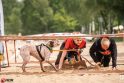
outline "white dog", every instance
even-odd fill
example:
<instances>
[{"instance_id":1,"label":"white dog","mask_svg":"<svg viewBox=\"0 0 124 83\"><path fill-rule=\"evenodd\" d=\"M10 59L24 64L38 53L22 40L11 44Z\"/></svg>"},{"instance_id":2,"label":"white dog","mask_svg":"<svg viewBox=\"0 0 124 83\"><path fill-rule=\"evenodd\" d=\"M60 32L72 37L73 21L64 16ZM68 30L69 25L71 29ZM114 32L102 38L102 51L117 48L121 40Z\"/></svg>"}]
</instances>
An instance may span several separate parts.
<instances>
[{"instance_id":1,"label":"white dog","mask_svg":"<svg viewBox=\"0 0 124 83\"><path fill-rule=\"evenodd\" d=\"M51 53L52 50L51 49L52 47L60 45L59 44L59 42L57 41L50 41L45 45L43 44L35 46L34 44L34 46L30 45L32 46L27 45L20 48L20 55L21 55L23 59L23 63L22 68L23 72L26 72L25 67L28 62L29 62L30 58L30 56L32 56L36 58L40 63L41 69L44 73L45 71L42 64L43 62L44 61L45 61L51 65L55 70L56 71L57 71L56 67L52 65L53 64L49 62L49 60Z\"/></svg>"}]
</instances>

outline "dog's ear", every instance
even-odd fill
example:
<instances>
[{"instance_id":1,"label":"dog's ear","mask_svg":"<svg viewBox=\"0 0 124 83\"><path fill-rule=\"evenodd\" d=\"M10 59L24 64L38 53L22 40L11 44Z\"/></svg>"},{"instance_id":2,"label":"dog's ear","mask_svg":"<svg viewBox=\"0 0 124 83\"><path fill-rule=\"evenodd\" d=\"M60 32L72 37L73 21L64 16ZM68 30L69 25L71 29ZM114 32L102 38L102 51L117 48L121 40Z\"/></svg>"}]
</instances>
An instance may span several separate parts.
<instances>
[{"instance_id":1,"label":"dog's ear","mask_svg":"<svg viewBox=\"0 0 124 83\"><path fill-rule=\"evenodd\" d=\"M50 47L54 47L54 41L49 41L49 45Z\"/></svg>"},{"instance_id":2,"label":"dog's ear","mask_svg":"<svg viewBox=\"0 0 124 83\"><path fill-rule=\"evenodd\" d=\"M60 45L58 40L51 40L49 41L48 41L47 45L51 47L55 47Z\"/></svg>"}]
</instances>

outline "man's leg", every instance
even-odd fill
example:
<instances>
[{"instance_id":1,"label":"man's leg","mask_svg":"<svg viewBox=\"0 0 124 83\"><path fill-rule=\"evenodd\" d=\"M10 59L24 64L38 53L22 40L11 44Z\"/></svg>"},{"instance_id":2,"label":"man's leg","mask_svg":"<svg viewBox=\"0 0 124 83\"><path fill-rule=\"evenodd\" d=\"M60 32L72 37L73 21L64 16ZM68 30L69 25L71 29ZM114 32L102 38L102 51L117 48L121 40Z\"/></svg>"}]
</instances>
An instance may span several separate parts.
<instances>
[{"instance_id":1,"label":"man's leg","mask_svg":"<svg viewBox=\"0 0 124 83\"><path fill-rule=\"evenodd\" d=\"M68 61L69 63L72 57L72 53L73 52L69 51L68 50L66 58L68 59Z\"/></svg>"},{"instance_id":2,"label":"man's leg","mask_svg":"<svg viewBox=\"0 0 124 83\"><path fill-rule=\"evenodd\" d=\"M100 62L101 62L101 61L103 57L103 55L99 54L98 52L95 56L94 55L92 59L96 62L94 63Z\"/></svg>"},{"instance_id":3,"label":"man's leg","mask_svg":"<svg viewBox=\"0 0 124 83\"><path fill-rule=\"evenodd\" d=\"M56 60L55 65L58 65L59 64L62 53L62 51L60 52L59 53Z\"/></svg>"},{"instance_id":4,"label":"man's leg","mask_svg":"<svg viewBox=\"0 0 124 83\"><path fill-rule=\"evenodd\" d=\"M60 51L57 57L55 64L57 66L59 64L62 53L62 51L61 51ZM65 44L66 43L62 43L61 48L60 46L60 50L62 50L64 48Z\"/></svg>"},{"instance_id":5,"label":"man's leg","mask_svg":"<svg viewBox=\"0 0 124 83\"><path fill-rule=\"evenodd\" d=\"M78 59L78 53L76 52L74 52L74 56L76 61L80 61Z\"/></svg>"},{"instance_id":6,"label":"man's leg","mask_svg":"<svg viewBox=\"0 0 124 83\"><path fill-rule=\"evenodd\" d=\"M100 54L99 53L96 57L99 63L100 62L101 62L104 56Z\"/></svg>"},{"instance_id":7,"label":"man's leg","mask_svg":"<svg viewBox=\"0 0 124 83\"><path fill-rule=\"evenodd\" d=\"M93 57L93 59L96 64L95 65L95 69L98 70L100 69L102 63L101 62L103 57L104 56L98 53Z\"/></svg>"},{"instance_id":8,"label":"man's leg","mask_svg":"<svg viewBox=\"0 0 124 83\"><path fill-rule=\"evenodd\" d=\"M110 60L110 56L104 56L103 62L103 66L106 67L110 66L109 65Z\"/></svg>"}]
</instances>

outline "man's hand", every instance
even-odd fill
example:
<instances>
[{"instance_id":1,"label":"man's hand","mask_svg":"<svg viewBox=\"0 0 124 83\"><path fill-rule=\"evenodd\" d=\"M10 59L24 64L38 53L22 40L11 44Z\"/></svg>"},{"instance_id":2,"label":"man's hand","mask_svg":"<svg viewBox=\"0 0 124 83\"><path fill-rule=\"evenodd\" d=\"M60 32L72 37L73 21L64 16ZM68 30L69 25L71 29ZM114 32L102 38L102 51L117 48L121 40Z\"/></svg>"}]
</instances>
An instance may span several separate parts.
<instances>
[{"instance_id":1,"label":"man's hand","mask_svg":"<svg viewBox=\"0 0 124 83\"><path fill-rule=\"evenodd\" d=\"M101 62L97 62L96 65L101 65Z\"/></svg>"},{"instance_id":2,"label":"man's hand","mask_svg":"<svg viewBox=\"0 0 124 83\"><path fill-rule=\"evenodd\" d=\"M77 53L80 54L81 53L81 49L76 49Z\"/></svg>"},{"instance_id":3,"label":"man's hand","mask_svg":"<svg viewBox=\"0 0 124 83\"><path fill-rule=\"evenodd\" d=\"M117 70L117 68L116 67L112 67L112 70Z\"/></svg>"}]
</instances>

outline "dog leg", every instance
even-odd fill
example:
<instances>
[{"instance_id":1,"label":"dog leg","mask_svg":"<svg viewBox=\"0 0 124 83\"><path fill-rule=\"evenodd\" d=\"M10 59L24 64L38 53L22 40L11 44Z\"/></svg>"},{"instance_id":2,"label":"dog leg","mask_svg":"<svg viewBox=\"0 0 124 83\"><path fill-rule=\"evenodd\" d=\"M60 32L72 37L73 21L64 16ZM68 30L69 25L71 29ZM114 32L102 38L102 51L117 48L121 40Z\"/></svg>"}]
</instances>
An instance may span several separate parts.
<instances>
[{"instance_id":1,"label":"dog leg","mask_svg":"<svg viewBox=\"0 0 124 83\"><path fill-rule=\"evenodd\" d=\"M57 73L58 70L57 69L51 62L47 61L46 62L52 66Z\"/></svg>"},{"instance_id":2,"label":"dog leg","mask_svg":"<svg viewBox=\"0 0 124 83\"><path fill-rule=\"evenodd\" d=\"M24 61L22 67L23 72L26 72L25 67L28 62L26 61Z\"/></svg>"},{"instance_id":3,"label":"dog leg","mask_svg":"<svg viewBox=\"0 0 124 83\"><path fill-rule=\"evenodd\" d=\"M28 62L29 62L30 58L30 52L27 46L20 48L20 54L23 60L22 68L23 72L26 72L25 67Z\"/></svg>"},{"instance_id":4,"label":"dog leg","mask_svg":"<svg viewBox=\"0 0 124 83\"><path fill-rule=\"evenodd\" d=\"M22 68L23 72L26 72L25 67L29 61L30 60L30 56L29 55L25 57L23 55L22 59L23 57L23 63Z\"/></svg>"},{"instance_id":5,"label":"dog leg","mask_svg":"<svg viewBox=\"0 0 124 83\"><path fill-rule=\"evenodd\" d=\"M43 65L43 61L41 59L40 63L41 69L44 73L45 71Z\"/></svg>"}]
</instances>

